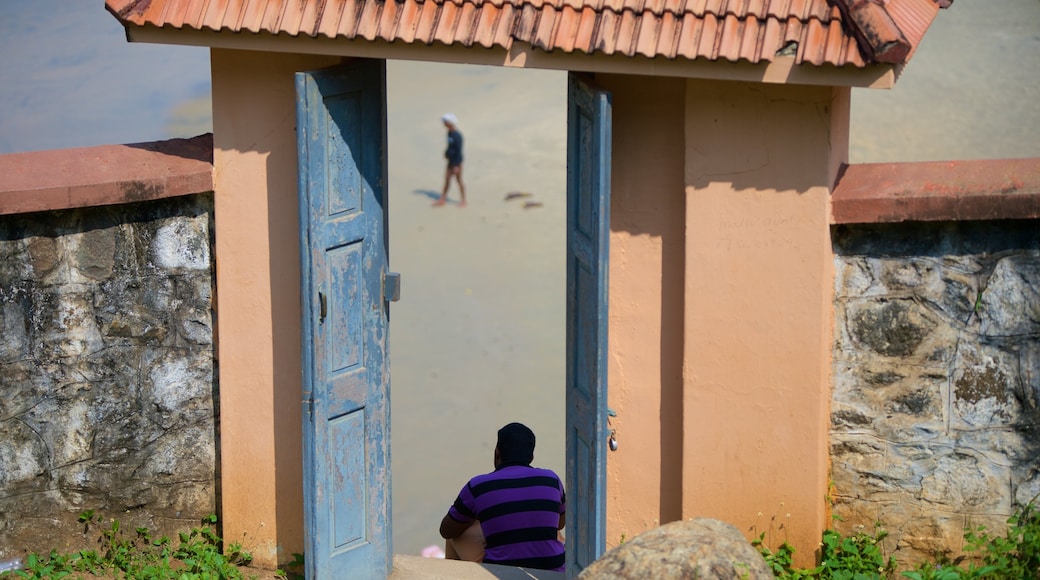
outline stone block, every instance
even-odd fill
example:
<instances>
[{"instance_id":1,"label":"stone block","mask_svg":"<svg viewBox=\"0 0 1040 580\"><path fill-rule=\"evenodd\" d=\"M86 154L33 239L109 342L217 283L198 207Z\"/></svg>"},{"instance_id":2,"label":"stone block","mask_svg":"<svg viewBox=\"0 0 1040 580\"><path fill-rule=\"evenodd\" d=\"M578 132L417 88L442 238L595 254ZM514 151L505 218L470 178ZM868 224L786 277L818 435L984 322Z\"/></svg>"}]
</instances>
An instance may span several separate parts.
<instances>
[{"instance_id":1,"label":"stone block","mask_svg":"<svg viewBox=\"0 0 1040 580\"><path fill-rule=\"evenodd\" d=\"M14 362L28 358L30 350L29 322L26 316L26 312L23 301L16 296L10 301L5 300L0 295L0 332L3 338L0 342L0 364Z\"/></svg>"},{"instance_id":2,"label":"stone block","mask_svg":"<svg viewBox=\"0 0 1040 580\"><path fill-rule=\"evenodd\" d=\"M992 273L988 278L979 300L977 313L981 321L980 328L982 335L992 338L1020 336L1024 337L1040 335L1040 285L1040 252L1028 252L1008 256L997 261Z\"/></svg>"},{"instance_id":3,"label":"stone block","mask_svg":"<svg viewBox=\"0 0 1040 580\"><path fill-rule=\"evenodd\" d=\"M884 356L905 358L914 355L924 340L936 327L937 323L927 311L911 300L903 299L887 299L874 301L865 301L854 305L848 315L851 333L855 341L876 353Z\"/></svg>"},{"instance_id":4,"label":"stone block","mask_svg":"<svg viewBox=\"0 0 1040 580\"><path fill-rule=\"evenodd\" d=\"M64 257L64 248L61 238L50 235L33 236L26 240L30 267L32 272L32 279L42 286L51 286L69 283L69 271L68 264Z\"/></svg>"},{"instance_id":5,"label":"stone block","mask_svg":"<svg viewBox=\"0 0 1040 580\"><path fill-rule=\"evenodd\" d=\"M118 228L110 226L105 228L91 229L65 237L70 257L70 283L91 283L106 279L112 275L116 258L116 239L118 232Z\"/></svg>"},{"instance_id":6,"label":"stone block","mask_svg":"<svg viewBox=\"0 0 1040 580\"><path fill-rule=\"evenodd\" d=\"M1017 358L1002 350L986 344L964 341L958 346L957 357L952 378L951 402L952 410L951 427L958 429L1002 428L1014 423L1021 412L1018 402L1014 396L1018 382Z\"/></svg>"},{"instance_id":7,"label":"stone block","mask_svg":"<svg viewBox=\"0 0 1040 580\"><path fill-rule=\"evenodd\" d=\"M200 217L193 219L172 220L157 229L152 245L153 258L156 265L161 268L173 270L207 270L211 267L210 258L208 224L206 220Z\"/></svg>"},{"instance_id":8,"label":"stone block","mask_svg":"<svg viewBox=\"0 0 1040 580\"><path fill-rule=\"evenodd\" d=\"M100 330L94 315L92 295L84 292L78 287L66 288L52 287L46 292L34 297L33 314L33 331L38 337L37 348L42 348L41 358L71 358L85 356L98 351L104 347Z\"/></svg>"}]
</instances>

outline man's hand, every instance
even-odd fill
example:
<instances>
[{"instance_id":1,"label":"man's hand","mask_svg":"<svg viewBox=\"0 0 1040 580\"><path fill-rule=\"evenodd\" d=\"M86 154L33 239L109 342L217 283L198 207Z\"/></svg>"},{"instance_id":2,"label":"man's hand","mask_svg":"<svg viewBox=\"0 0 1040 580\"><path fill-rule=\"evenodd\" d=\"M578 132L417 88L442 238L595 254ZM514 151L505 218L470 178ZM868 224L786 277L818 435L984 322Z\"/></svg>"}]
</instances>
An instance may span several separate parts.
<instances>
[{"instance_id":1,"label":"man's hand","mask_svg":"<svg viewBox=\"0 0 1040 580\"><path fill-rule=\"evenodd\" d=\"M447 539L452 539L457 538L463 534L473 522L465 523L459 522L455 520L448 515L445 515L440 525L439 532L442 538Z\"/></svg>"}]
</instances>

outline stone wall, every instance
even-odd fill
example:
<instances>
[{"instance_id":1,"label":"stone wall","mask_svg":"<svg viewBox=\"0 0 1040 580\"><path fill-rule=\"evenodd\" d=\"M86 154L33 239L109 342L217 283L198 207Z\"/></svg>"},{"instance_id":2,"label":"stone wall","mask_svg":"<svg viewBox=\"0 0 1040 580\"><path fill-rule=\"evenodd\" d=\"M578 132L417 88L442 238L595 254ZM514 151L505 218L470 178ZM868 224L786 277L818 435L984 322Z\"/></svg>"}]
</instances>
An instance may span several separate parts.
<instances>
[{"instance_id":1,"label":"stone wall","mask_svg":"<svg viewBox=\"0 0 1040 580\"><path fill-rule=\"evenodd\" d=\"M834 524L842 532L872 531L876 521L890 532L885 546L904 566L950 550L955 555L963 545L963 528L983 524L1001 532L1015 505L1032 500L1040 490L1040 222L1021 221L895 224L834 227L836 284L831 447L833 513L845 520Z\"/></svg>"},{"instance_id":2,"label":"stone wall","mask_svg":"<svg viewBox=\"0 0 1040 580\"><path fill-rule=\"evenodd\" d=\"M213 338L212 194L130 204L0 217L0 556L0 560L33 551L66 550L97 540L97 529L87 534L76 518L87 509L121 521L129 529L141 525L165 534L194 525L216 509L217 432L216 383Z\"/></svg>"}]
</instances>

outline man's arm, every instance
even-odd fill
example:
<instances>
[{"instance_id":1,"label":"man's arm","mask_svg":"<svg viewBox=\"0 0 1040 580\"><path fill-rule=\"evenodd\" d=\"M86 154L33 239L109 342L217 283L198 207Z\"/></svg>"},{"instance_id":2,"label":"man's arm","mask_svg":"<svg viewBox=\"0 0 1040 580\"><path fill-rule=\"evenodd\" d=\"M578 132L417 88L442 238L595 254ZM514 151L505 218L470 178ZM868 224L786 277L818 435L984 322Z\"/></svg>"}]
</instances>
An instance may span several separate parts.
<instances>
[{"instance_id":1,"label":"man's arm","mask_svg":"<svg viewBox=\"0 0 1040 580\"><path fill-rule=\"evenodd\" d=\"M559 482L560 497L561 509L559 524L558 529L561 530L565 528L566 522L566 494L562 482ZM559 481L558 476L557 479Z\"/></svg>"},{"instance_id":2,"label":"man's arm","mask_svg":"<svg viewBox=\"0 0 1040 580\"><path fill-rule=\"evenodd\" d=\"M440 525L439 532L442 538L447 539L452 539L457 538L463 534L472 524L472 522L466 523L459 522L450 517L450 515L445 515Z\"/></svg>"}]
</instances>

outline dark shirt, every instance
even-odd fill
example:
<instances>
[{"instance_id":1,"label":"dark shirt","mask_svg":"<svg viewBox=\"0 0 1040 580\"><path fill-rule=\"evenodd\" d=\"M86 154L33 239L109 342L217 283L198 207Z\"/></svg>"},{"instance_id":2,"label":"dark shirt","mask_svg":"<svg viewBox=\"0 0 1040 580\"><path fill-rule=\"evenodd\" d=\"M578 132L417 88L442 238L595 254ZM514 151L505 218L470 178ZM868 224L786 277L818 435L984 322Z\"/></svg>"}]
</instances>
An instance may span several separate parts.
<instances>
[{"instance_id":1,"label":"dark shirt","mask_svg":"<svg viewBox=\"0 0 1040 580\"><path fill-rule=\"evenodd\" d=\"M448 145L445 153L449 166L458 166L462 164L463 160L463 155L462 151L463 143L463 135L457 130L450 130L448 133Z\"/></svg>"},{"instance_id":2,"label":"dark shirt","mask_svg":"<svg viewBox=\"0 0 1040 580\"><path fill-rule=\"evenodd\" d=\"M479 520L486 542L484 563L488 563L548 570L564 571L565 559L564 547L558 538L560 516L566 512L565 494L562 483L554 471L523 465L502 466L493 472L473 477L460 492L448 514L456 522L467 523Z\"/></svg>"}]
</instances>

